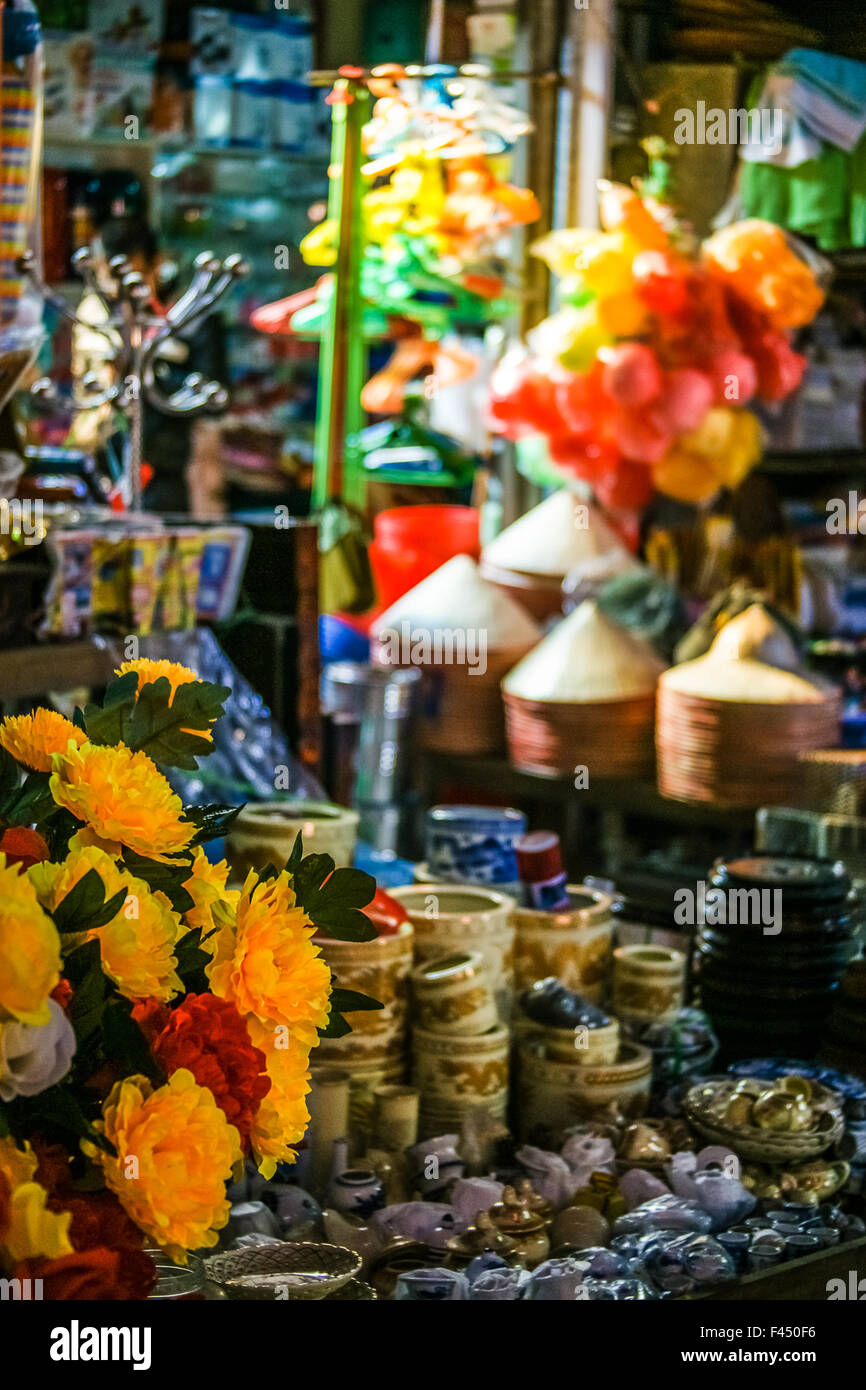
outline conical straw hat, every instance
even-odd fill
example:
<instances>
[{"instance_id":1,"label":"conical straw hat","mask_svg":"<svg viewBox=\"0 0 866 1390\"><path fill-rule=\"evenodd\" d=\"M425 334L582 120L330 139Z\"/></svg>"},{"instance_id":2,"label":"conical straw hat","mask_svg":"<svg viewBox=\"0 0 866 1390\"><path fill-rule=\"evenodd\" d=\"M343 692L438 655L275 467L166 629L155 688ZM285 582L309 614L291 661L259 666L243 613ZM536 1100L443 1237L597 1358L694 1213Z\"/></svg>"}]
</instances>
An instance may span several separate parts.
<instances>
[{"instance_id":1,"label":"conical straw hat","mask_svg":"<svg viewBox=\"0 0 866 1390\"><path fill-rule=\"evenodd\" d=\"M462 554L454 557L397 600L375 622L376 637L408 630L415 634L429 633L436 629L471 629L485 633L488 649L519 648L525 650L540 640L542 631L527 612L492 583L483 578L471 557Z\"/></svg>"},{"instance_id":2,"label":"conical straw hat","mask_svg":"<svg viewBox=\"0 0 866 1390\"><path fill-rule=\"evenodd\" d=\"M646 643L600 612L594 600L586 600L553 629L551 633L507 674L501 685L506 694L527 700L563 703L586 703L625 700L653 695L664 664Z\"/></svg>"},{"instance_id":3,"label":"conical straw hat","mask_svg":"<svg viewBox=\"0 0 866 1390\"><path fill-rule=\"evenodd\" d=\"M696 659L672 668L661 678L665 689L704 699L750 703L783 704L820 704L827 699L828 687L822 682L798 670L799 660L795 647L782 627L774 621L761 605L754 604L723 627L707 653Z\"/></svg>"},{"instance_id":4,"label":"conical straw hat","mask_svg":"<svg viewBox=\"0 0 866 1390\"><path fill-rule=\"evenodd\" d=\"M626 548L594 506L581 503L570 490L564 488L555 492L504 530L482 549L482 567L562 578L571 571L587 565L596 567L601 557L618 557L624 566L631 567L635 562Z\"/></svg>"}]
</instances>

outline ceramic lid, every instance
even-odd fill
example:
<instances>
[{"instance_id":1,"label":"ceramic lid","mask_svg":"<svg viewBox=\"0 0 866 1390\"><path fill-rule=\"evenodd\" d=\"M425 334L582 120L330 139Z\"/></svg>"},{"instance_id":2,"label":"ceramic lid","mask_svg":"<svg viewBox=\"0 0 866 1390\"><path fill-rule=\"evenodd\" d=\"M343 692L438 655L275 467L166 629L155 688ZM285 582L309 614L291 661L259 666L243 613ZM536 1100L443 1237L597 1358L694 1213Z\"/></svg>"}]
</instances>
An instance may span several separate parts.
<instances>
[{"instance_id":1,"label":"ceramic lid","mask_svg":"<svg viewBox=\"0 0 866 1390\"><path fill-rule=\"evenodd\" d=\"M452 558L396 601L377 618L374 630L377 638L389 631L399 635L405 623L415 635L443 628L484 632L489 649L526 648L540 640L541 630L526 610L481 575L473 559L461 554Z\"/></svg>"},{"instance_id":2,"label":"ceramic lid","mask_svg":"<svg viewBox=\"0 0 866 1390\"><path fill-rule=\"evenodd\" d=\"M529 700L565 703L605 702L643 697L653 693L664 664L646 643L601 612L594 600L586 600L553 629L549 635L508 673L502 683L503 690L510 695Z\"/></svg>"},{"instance_id":3,"label":"ceramic lid","mask_svg":"<svg viewBox=\"0 0 866 1390\"><path fill-rule=\"evenodd\" d=\"M501 569L561 578L572 571L595 570L604 561L606 565L620 560L625 569L637 564L595 506L581 502L569 489L563 488L552 494L509 526L482 549L482 564Z\"/></svg>"}]
</instances>

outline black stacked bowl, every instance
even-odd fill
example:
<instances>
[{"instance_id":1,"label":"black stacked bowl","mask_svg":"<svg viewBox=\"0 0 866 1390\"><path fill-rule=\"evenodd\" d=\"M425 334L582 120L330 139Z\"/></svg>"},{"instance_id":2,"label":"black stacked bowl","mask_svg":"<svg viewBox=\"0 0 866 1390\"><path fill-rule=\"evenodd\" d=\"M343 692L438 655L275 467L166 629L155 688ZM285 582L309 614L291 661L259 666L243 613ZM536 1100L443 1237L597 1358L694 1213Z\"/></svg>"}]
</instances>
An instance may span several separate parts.
<instances>
[{"instance_id":1,"label":"black stacked bowl","mask_svg":"<svg viewBox=\"0 0 866 1390\"><path fill-rule=\"evenodd\" d=\"M859 914L844 867L839 861L759 855L748 858L716 863L708 887L722 891L721 907L707 912L697 931L694 964L702 1006L713 1021L725 1058L744 1056L760 1048L764 1054L813 1056L841 978L852 955ZM741 909L748 902L751 912L744 914Z\"/></svg>"}]
</instances>

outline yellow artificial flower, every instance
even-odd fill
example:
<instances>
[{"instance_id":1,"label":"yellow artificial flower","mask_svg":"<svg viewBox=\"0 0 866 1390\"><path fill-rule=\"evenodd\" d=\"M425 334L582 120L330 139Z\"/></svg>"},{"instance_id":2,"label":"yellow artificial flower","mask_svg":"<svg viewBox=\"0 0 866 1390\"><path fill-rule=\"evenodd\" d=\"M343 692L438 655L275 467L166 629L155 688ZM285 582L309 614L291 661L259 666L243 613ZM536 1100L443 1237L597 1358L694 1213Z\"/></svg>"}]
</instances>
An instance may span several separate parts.
<instances>
[{"instance_id":1,"label":"yellow artificial flower","mask_svg":"<svg viewBox=\"0 0 866 1390\"><path fill-rule=\"evenodd\" d=\"M290 875L284 871L271 881L258 881L254 872L249 873L238 902L235 925L222 930L211 964L206 968L213 993L234 1003L242 1015L252 1014L262 1022L284 1025L309 1046L315 1045L318 1029L326 1023L329 1011L330 970L312 940L315 929L301 907L297 906Z\"/></svg>"},{"instance_id":2,"label":"yellow artificial flower","mask_svg":"<svg viewBox=\"0 0 866 1390\"><path fill-rule=\"evenodd\" d=\"M70 739L78 746L86 742L86 734L58 712L40 707L32 713L20 716L9 716L0 723L0 745L17 760L33 770L44 772L52 771L52 754L66 752Z\"/></svg>"},{"instance_id":3,"label":"yellow artificial flower","mask_svg":"<svg viewBox=\"0 0 866 1390\"><path fill-rule=\"evenodd\" d=\"M160 660L144 658L123 662L114 672L119 677L134 671L139 675L138 692L144 685L156 682L159 678L166 678L170 685L169 708L179 687L200 680L196 673L179 663L174 663L164 659ZM211 729L191 729L181 731L195 734L212 741Z\"/></svg>"},{"instance_id":4,"label":"yellow artificial flower","mask_svg":"<svg viewBox=\"0 0 866 1390\"><path fill-rule=\"evenodd\" d=\"M127 896L122 908L110 922L99 929L69 938L74 946L94 937L100 942L102 966L124 997L133 1000L153 998L165 1003L184 988L176 970L174 947L183 930L181 920L163 893L152 890L146 882L119 868L104 850L92 847L73 848L61 864L43 863L32 867L28 874L42 905L51 912L87 872L94 869L102 880L106 900L125 889Z\"/></svg>"},{"instance_id":5,"label":"yellow artificial flower","mask_svg":"<svg viewBox=\"0 0 866 1390\"><path fill-rule=\"evenodd\" d=\"M20 874L17 865L7 866L5 855L0 851L0 1020L12 1018L28 1024L41 1025L50 1022L48 997L60 979L61 960L60 937L53 923L44 911L26 874Z\"/></svg>"},{"instance_id":6,"label":"yellow artificial flower","mask_svg":"<svg viewBox=\"0 0 866 1390\"><path fill-rule=\"evenodd\" d=\"M199 846L194 851L191 875L183 884L194 900L195 905L184 913L184 919L189 929L200 928L202 932L202 948L213 954L217 945L219 932L223 927L234 927L240 890L226 888L229 870L226 860L213 865Z\"/></svg>"},{"instance_id":7,"label":"yellow artificial flower","mask_svg":"<svg viewBox=\"0 0 866 1390\"><path fill-rule=\"evenodd\" d=\"M196 833L195 824L181 820L182 803L149 757L141 751L132 751L124 746L97 746L87 743L62 755L55 754L50 786L54 800L87 826L104 844L125 846L148 858L168 862L174 854L186 849Z\"/></svg>"},{"instance_id":8,"label":"yellow artificial flower","mask_svg":"<svg viewBox=\"0 0 866 1390\"><path fill-rule=\"evenodd\" d=\"M240 1137L208 1089L197 1084L191 1072L183 1068L173 1072L166 1084L155 1089L144 1076L132 1076L116 1084L103 1105L103 1119L97 1126L116 1149L113 1157L83 1141L83 1151L102 1166L105 1181L133 1221L157 1245L175 1259L184 1262L188 1251L214 1246L230 1215L225 1186L242 1155Z\"/></svg>"},{"instance_id":9,"label":"yellow artificial flower","mask_svg":"<svg viewBox=\"0 0 866 1390\"><path fill-rule=\"evenodd\" d=\"M250 1134L251 1145L261 1173L267 1179L272 1177L278 1163L293 1163L297 1159L293 1146L303 1138L309 1122L309 1114L306 1097L310 1090L309 1048L298 1036L293 1036L283 1027L248 1017L246 1021L251 1040L265 1054L267 1071L272 1086L260 1104Z\"/></svg>"},{"instance_id":10,"label":"yellow artificial flower","mask_svg":"<svg viewBox=\"0 0 866 1390\"><path fill-rule=\"evenodd\" d=\"M0 1172L11 1190L6 1230L0 1242L12 1263L33 1258L56 1258L73 1252L67 1232L73 1216L70 1212L56 1213L46 1210L47 1191L33 1179L38 1163L28 1145L20 1151L11 1139L3 1138L0 1142Z\"/></svg>"}]
</instances>

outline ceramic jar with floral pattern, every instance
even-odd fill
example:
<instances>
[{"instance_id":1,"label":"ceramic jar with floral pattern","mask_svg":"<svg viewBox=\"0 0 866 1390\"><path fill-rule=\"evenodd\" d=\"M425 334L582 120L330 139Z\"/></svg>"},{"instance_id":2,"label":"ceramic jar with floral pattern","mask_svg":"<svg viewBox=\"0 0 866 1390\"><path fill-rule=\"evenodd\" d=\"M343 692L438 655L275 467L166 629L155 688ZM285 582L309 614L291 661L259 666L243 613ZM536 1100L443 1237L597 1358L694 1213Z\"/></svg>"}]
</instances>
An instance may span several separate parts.
<instances>
[{"instance_id":1,"label":"ceramic jar with floral pattern","mask_svg":"<svg viewBox=\"0 0 866 1390\"><path fill-rule=\"evenodd\" d=\"M508 1100L509 1056L509 1037L506 1027L498 1026L484 1034L467 1037L442 1034L419 1028L413 1030L412 1072L413 1083L421 1092L420 1131L422 1137L441 1133L450 1128L458 1129L468 1111L481 1107L498 1119L504 1119Z\"/></svg>"},{"instance_id":2,"label":"ceramic jar with floral pattern","mask_svg":"<svg viewBox=\"0 0 866 1390\"><path fill-rule=\"evenodd\" d=\"M514 983L513 953L514 927L510 920L515 904L513 899L494 890L467 885L429 883L391 889L391 896L402 903L415 930L415 959L418 964L440 956L469 951L480 954L485 962L500 1016L506 1019L510 1014Z\"/></svg>"},{"instance_id":3,"label":"ceramic jar with floral pattern","mask_svg":"<svg viewBox=\"0 0 866 1390\"><path fill-rule=\"evenodd\" d=\"M422 1028L441 1033L471 1036L488 1031L498 1023L496 1004L483 957L478 953L469 952L433 958L416 968L412 976L417 1025Z\"/></svg>"},{"instance_id":4,"label":"ceramic jar with floral pattern","mask_svg":"<svg viewBox=\"0 0 866 1390\"><path fill-rule=\"evenodd\" d=\"M614 952L613 987L615 1013L624 1022L639 1024L672 1022L685 1003L686 956L681 952L661 946L637 944L618 947Z\"/></svg>"},{"instance_id":5,"label":"ceramic jar with floral pattern","mask_svg":"<svg viewBox=\"0 0 866 1390\"><path fill-rule=\"evenodd\" d=\"M406 1040L409 1004L409 978L413 961L413 928L409 922L403 922L396 933L380 935L369 941L345 941L323 936L314 938L339 987L359 992L377 1000L384 1006L380 1009L351 1012L346 1015L353 1031L341 1038L321 1040L316 1050L316 1060L342 1066L345 1059L371 1060L402 1056Z\"/></svg>"},{"instance_id":6,"label":"ceramic jar with floral pattern","mask_svg":"<svg viewBox=\"0 0 866 1390\"><path fill-rule=\"evenodd\" d=\"M612 899L608 894L579 885L570 885L567 890L570 902L570 908L554 912L516 906L511 919L516 932L515 947L515 986L517 990L529 987L537 980L554 977L569 987L577 990L593 1003L600 1002L609 968L612 945Z\"/></svg>"}]
</instances>

